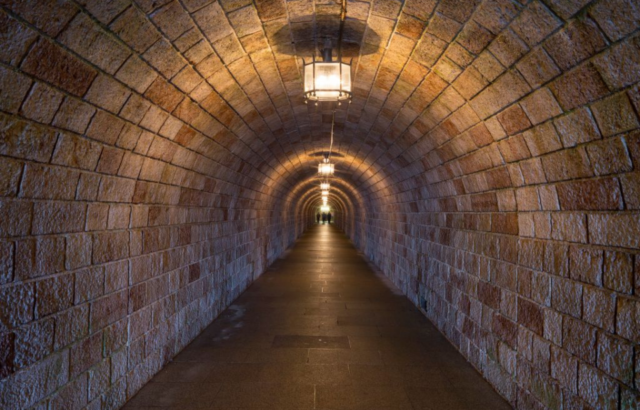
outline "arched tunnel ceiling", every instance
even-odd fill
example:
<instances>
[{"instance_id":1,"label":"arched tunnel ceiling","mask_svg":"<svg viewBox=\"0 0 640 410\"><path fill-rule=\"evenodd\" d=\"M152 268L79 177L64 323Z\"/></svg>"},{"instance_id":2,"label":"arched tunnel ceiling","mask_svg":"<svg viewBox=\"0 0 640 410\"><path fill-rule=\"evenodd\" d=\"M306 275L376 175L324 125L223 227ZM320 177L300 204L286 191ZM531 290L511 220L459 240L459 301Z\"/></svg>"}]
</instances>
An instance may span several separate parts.
<instances>
[{"instance_id":1,"label":"arched tunnel ceiling","mask_svg":"<svg viewBox=\"0 0 640 410\"><path fill-rule=\"evenodd\" d=\"M88 92L87 100L127 120L140 121L190 152L182 153L184 166L191 169L198 153L208 157L195 165L203 174L241 173L253 191L280 197L299 181L313 174L320 155L327 150L333 104L305 105L302 95L301 58L309 58L324 36L337 39L341 6L334 1L140 0L45 2L33 11L27 2L3 1L6 11L38 27L46 39L23 38L9 54L37 47L41 57L53 52L47 40L55 39L65 49L88 60L99 73L84 73L78 67L77 96ZM561 75L582 61L581 50L568 52L577 40L590 35L592 26L600 24L614 41L617 34L600 14L580 13L571 32L548 36L581 11L585 1L442 0L372 1L347 1L343 56L353 58L354 96L351 104L337 107L335 151L339 174L346 175L362 190L384 197L398 194L418 185L413 177L435 185L431 192L421 192L422 198L483 190L474 180L437 184L508 162L512 146L492 143L574 107L562 94L571 86L573 76ZM150 104L154 112L137 119L133 109ZM22 64L27 72L45 68L27 58ZM579 74L602 82L595 66ZM606 38L593 38L588 45L595 50L604 46ZM10 34L20 28L8 16L4 16ZM170 143L155 145L156 151L177 151ZM172 152L156 155L171 160ZM48 78L55 85L63 79Z\"/></svg>"},{"instance_id":2,"label":"arched tunnel ceiling","mask_svg":"<svg viewBox=\"0 0 640 410\"><path fill-rule=\"evenodd\" d=\"M175 123L163 125L168 138L186 147L203 147L202 135L216 142L208 151L224 146L237 157L222 153L213 159L252 178L256 191L286 192L299 180L312 175L320 153L327 150L332 104L306 105L302 99L301 58L309 58L319 37L337 38L341 4L330 1L312 1L164 0L108 1L80 0L73 2L46 2L37 10L28 10L29 4L16 1L3 1L7 10L40 27L44 35L55 39L71 52L79 54L100 70L94 102L109 111L121 113L125 94L132 93L156 105L156 117L147 121L161 122L170 114ZM560 73L556 66L578 63L578 54L570 61L557 61L563 49L571 44L571 38L556 36L537 44L580 10L583 2L519 2L507 0L405 0L348 1L345 26L344 56L353 59L355 80L353 104L338 107L336 118L336 145L338 168L364 190L386 196L408 188L407 178L433 169L424 176L432 183L471 172L457 159L503 137L505 128L513 127L522 114L519 106L499 114L503 109ZM542 120L541 116L560 109L554 98L562 84L534 94L523 107L530 119ZM494 146L466 162L485 162L497 165L501 152ZM584 36L594 22L586 15L575 29ZM254 166L251 172L242 171L245 162ZM43 53L47 52L46 44L37 43ZM181 128L181 123L188 123L192 129ZM108 94L101 100L99 90ZM45 23L45 15L55 16Z\"/></svg>"}]
</instances>

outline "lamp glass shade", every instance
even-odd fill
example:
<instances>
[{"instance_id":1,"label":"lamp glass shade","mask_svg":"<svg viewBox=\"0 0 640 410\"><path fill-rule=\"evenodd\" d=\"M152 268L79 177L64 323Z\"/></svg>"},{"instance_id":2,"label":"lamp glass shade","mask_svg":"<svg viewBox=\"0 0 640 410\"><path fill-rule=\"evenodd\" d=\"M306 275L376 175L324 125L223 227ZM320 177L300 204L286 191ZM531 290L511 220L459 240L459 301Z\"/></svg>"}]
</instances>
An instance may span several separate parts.
<instances>
[{"instance_id":1,"label":"lamp glass shade","mask_svg":"<svg viewBox=\"0 0 640 410\"><path fill-rule=\"evenodd\" d=\"M326 162L322 163L319 163L318 167L318 171L319 175L326 176L330 176L334 174L334 164Z\"/></svg>"},{"instance_id":2,"label":"lamp glass shade","mask_svg":"<svg viewBox=\"0 0 640 410\"><path fill-rule=\"evenodd\" d=\"M351 81L351 65L337 61L335 62L327 62L313 61L304 65L304 90L306 98L313 101L338 101L350 99L352 86Z\"/></svg>"}]
</instances>

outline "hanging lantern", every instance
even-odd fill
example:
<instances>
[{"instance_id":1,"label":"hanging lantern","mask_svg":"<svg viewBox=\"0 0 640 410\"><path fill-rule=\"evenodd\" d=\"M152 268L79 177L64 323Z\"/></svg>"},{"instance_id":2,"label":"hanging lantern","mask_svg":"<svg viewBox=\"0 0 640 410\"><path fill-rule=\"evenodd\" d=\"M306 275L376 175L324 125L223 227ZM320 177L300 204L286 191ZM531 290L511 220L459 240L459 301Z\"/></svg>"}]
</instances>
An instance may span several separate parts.
<instances>
[{"instance_id":1,"label":"hanging lantern","mask_svg":"<svg viewBox=\"0 0 640 410\"><path fill-rule=\"evenodd\" d=\"M328 158L325 158L322 163L319 163L318 168L318 174L322 176L327 176L325 177L332 176L334 173L334 164L330 163Z\"/></svg>"},{"instance_id":2,"label":"hanging lantern","mask_svg":"<svg viewBox=\"0 0 640 410\"><path fill-rule=\"evenodd\" d=\"M305 100L318 101L331 101L336 102L351 99L352 92L351 75L351 65L342 62L340 56L337 61L333 61L332 54L331 39L326 39L322 53L322 61L316 61L315 55L313 61L306 63L303 59L304 94Z\"/></svg>"},{"instance_id":3,"label":"hanging lantern","mask_svg":"<svg viewBox=\"0 0 640 410\"><path fill-rule=\"evenodd\" d=\"M330 183L328 182L322 182L320 185L320 189L323 191L328 191L330 188Z\"/></svg>"}]
</instances>

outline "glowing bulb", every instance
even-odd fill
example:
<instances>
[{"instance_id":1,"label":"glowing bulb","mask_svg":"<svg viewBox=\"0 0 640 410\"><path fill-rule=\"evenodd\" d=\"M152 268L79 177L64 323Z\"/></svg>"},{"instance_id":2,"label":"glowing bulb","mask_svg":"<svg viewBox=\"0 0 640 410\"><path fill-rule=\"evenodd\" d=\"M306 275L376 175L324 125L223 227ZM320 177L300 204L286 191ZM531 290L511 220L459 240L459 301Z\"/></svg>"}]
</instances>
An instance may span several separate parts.
<instances>
[{"instance_id":1,"label":"glowing bulb","mask_svg":"<svg viewBox=\"0 0 640 410\"><path fill-rule=\"evenodd\" d=\"M330 176L334 174L334 164L332 164L328 162L323 162L325 163L320 163L318 166L318 173L321 175L326 176Z\"/></svg>"},{"instance_id":2,"label":"glowing bulb","mask_svg":"<svg viewBox=\"0 0 640 410\"><path fill-rule=\"evenodd\" d=\"M328 191L330 188L330 183L326 182L320 184L320 189L323 191Z\"/></svg>"}]
</instances>

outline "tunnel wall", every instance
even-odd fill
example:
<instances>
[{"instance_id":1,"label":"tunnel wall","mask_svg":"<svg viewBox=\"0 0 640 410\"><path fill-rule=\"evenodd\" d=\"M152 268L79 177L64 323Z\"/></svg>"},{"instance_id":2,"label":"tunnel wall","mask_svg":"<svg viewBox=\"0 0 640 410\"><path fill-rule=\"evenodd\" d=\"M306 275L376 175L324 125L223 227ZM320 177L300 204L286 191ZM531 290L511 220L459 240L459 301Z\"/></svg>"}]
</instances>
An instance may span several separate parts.
<instances>
[{"instance_id":1,"label":"tunnel wall","mask_svg":"<svg viewBox=\"0 0 640 410\"><path fill-rule=\"evenodd\" d=\"M332 123L330 114L307 116L291 55L274 57L262 47L287 51L292 37L251 31L263 21L267 31L284 24L299 2L257 2L242 10L237 2L198 1L0 0L0 309L0 407L118 407L239 293L302 232L310 220L293 194L297 173L318 159L297 157L299 152L326 149L321 131ZM426 314L507 400L521 409L634 408L638 405L640 328L639 185L639 8L634 0L456 1L407 0L403 5L393 1L357 2L349 10L358 19L374 25L377 36L364 35L363 55L358 59L353 102L337 123L336 167L349 182L344 187L349 236ZM294 113L286 109L289 95L296 95L295 114L312 131L292 132Z\"/></svg>"},{"instance_id":2,"label":"tunnel wall","mask_svg":"<svg viewBox=\"0 0 640 410\"><path fill-rule=\"evenodd\" d=\"M143 11L127 2L1 1L0 18L0 329L0 409L48 408L53 409L118 408L238 296L302 231L290 215L275 211L284 196L272 179L281 177L274 163L266 163L257 152L273 141L264 123L246 124L199 76L221 73L222 62L203 43L187 62L145 17ZM261 141L252 129L261 130Z\"/></svg>"},{"instance_id":3,"label":"tunnel wall","mask_svg":"<svg viewBox=\"0 0 640 410\"><path fill-rule=\"evenodd\" d=\"M399 167L390 180L399 191L382 197L383 206L366 219L364 252L410 298L511 404L520 409L630 409L639 407L640 367L640 254L640 134L638 130L640 106L640 41L638 35L640 12L637 1L601 1L581 10L583 2L531 2L519 14L480 6L455 41L477 54L461 67L451 54L448 67L436 67L423 95L438 87L439 95L418 118L409 142L408 166ZM502 20L488 18L488 13L501 14ZM429 130L423 137L420 128Z\"/></svg>"}]
</instances>

